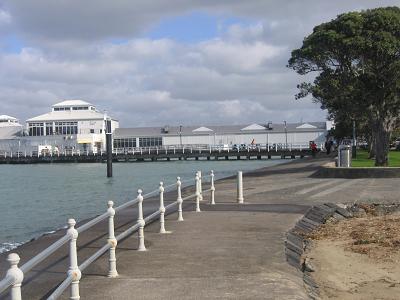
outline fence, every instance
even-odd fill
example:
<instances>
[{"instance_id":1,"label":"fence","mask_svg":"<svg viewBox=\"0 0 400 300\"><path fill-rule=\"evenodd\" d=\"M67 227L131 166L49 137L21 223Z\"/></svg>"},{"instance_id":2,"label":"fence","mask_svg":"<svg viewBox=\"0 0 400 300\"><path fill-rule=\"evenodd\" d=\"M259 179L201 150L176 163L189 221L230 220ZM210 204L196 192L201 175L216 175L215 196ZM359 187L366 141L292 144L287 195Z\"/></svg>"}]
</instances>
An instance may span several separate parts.
<instances>
[{"instance_id":1,"label":"fence","mask_svg":"<svg viewBox=\"0 0 400 300\"><path fill-rule=\"evenodd\" d=\"M195 178L195 193L182 198L182 185L183 181L178 176L176 183L164 187L163 182L160 182L159 188L147 194L142 195L142 190L138 189L138 194L136 198L121 205L115 208L112 200L107 203L108 207L107 211L79 227L75 228L76 223L74 219L68 219L68 229L65 236L61 238L32 258L19 268L18 265L20 258L16 253L9 254L7 260L11 266L3 280L0 281L0 294L10 288L10 292L11 300L21 300L21 287L24 279L24 275L59 249L65 244L69 243L69 267L66 278L54 291L47 299L56 299L70 286L70 299L79 299L79 283L83 271L103 254L109 251L108 268L108 278L118 277L116 258L117 243L137 231L138 233L138 247L137 251L146 251L145 242L144 229L147 224L159 217L160 227L160 234L166 233L165 222L164 216L166 211L174 206L178 206L177 210L178 214L177 221L184 221L183 216L182 205L185 200L195 198L196 208L196 212L200 212L200 202L203 198L203 193L210 192L210 204L215 204L215 198L214 173L212 170L209 176L202 176L201 171L197 171ZM82 263L78 265L77 241L79 234L89 229L100 222L108 219L108 236L106 244ZM119 211L135 205L138 205L138 217L136 223L120 234L115 237L114 230L114 217ZM159 194L160 205L158 210L145 217L143 215L143 200L157 194ZM164 194L167 189L172 189L176 186L177 194L176 201L164 206ZM203 182L206 178L210 178L210 189L203 190ZM187 180L186 183L190 183L194 180Z\"/></svg>"},{"instance_id":2,"label":"fence","mask_svg":"<svg viewBox=\"0 0 400 300\"><path fill-rule=\"evenodd\" d=\"M173 145L132 148L114 148L113 153L115 155L121 155L126 154L133 155L156 154L158 155L165 154L214 153L244 153L257 152L270 153L286 151L300 151L309 150L310 148L308 144L294 144L290 143L286 144L275 144L237 145ZM28 150L10 151L0 150L0 158L11 158L56 157L79 156L105 156L106 153L101 150L97 152L89 151L83 151L71 149L65 150L53 151L48 150L44 151L26 151ZM319 145L320 149L323 149L323 144Z\"/></svg>"}]
</instances>

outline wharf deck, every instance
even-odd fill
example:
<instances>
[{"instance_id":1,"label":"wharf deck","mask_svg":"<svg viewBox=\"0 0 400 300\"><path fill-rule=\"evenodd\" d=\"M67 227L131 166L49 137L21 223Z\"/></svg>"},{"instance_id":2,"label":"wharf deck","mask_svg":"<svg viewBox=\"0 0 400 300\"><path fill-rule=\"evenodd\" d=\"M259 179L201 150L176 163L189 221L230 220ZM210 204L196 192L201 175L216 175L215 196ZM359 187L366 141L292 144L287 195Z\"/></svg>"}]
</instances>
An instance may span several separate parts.
<instances>
[{"instance_id":1,"label":"wharf deck","mask_svg":"<svg viewBox=\"0 0 400 300\"><path fill-rule=\"evenodd\" d=\"M125 153L113 153L113 162L132 162L155 161L186 160L230 160L253 159L270 159L273 157L279 157L283 159L310 156L312 152L308 149L293 149L269 150L263 149L231 151L226 151L203 149L150 149L150 150ZM88 154L70 154L48 155L26 155L24 154L16 155L7 154L9 155L0 156L0 164L25 164L48 163L75 163L106 162L106 153L96 154L90 153Z\"/></svg>"}]
</instances>

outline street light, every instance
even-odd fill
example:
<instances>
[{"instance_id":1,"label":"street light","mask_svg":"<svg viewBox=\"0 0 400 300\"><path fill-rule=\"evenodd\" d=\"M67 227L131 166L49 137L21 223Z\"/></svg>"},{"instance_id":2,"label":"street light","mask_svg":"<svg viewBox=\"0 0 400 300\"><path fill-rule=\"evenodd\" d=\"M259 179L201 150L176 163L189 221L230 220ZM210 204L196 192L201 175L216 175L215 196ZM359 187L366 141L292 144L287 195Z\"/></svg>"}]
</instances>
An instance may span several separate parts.
<instances>
[{"instance_id":1,"label":"street light","mask_svg":"<svg viewBox=\"0 0 400 300\"><path fill-rule=\"evenodd\" d=\"M285 148L287 149L288 142L287 139L287 122L286 121L282 121L284 122L285 136Z\"/></svg>"},{"instance_id":2,"label":"street light","mask_svg":"<svg viewBox=\"0 0 400 300\"><path fill-rule=\"evenodd\" d=\"M182 125L179 126L179 131L180 143L181 149L182 147Z\"/></svg>"}]
</instances>

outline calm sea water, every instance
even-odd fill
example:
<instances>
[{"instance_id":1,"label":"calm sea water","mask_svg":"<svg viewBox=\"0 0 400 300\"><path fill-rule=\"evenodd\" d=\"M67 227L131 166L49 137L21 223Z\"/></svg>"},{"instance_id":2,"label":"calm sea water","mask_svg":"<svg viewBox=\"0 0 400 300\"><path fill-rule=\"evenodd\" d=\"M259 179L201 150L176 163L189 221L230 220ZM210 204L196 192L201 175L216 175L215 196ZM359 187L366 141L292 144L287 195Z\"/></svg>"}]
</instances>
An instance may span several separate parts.
<instances>
[{"instance_id":1,"label":"calm sea water","mask_svg":"<svg viewBox=\"0 0 400 300\"><path fill-rule=\"evenodd\" d=\"M175 182L178 175L184 180L192 179L196 170L202 170L203 174L209 174L209 170L214 170L217 179L234 174L238 170L244 171L278 164L285 161L278 159L265 161L252 160L232 161L188 161L133 163L114 163L113 168L113 179L106 178L106 164L84 164L20 165L0 165L0 177L1 181L0 190L0 252L5 251L40 235L46 232L52 231L65 225L67 219L72 217L79 221L106 211L106 202L111 199L118 205L135 198L137 189L142 188L145 193L157 189L159 181L163 181L167 185Z\"/></svg>"}]
</instances>

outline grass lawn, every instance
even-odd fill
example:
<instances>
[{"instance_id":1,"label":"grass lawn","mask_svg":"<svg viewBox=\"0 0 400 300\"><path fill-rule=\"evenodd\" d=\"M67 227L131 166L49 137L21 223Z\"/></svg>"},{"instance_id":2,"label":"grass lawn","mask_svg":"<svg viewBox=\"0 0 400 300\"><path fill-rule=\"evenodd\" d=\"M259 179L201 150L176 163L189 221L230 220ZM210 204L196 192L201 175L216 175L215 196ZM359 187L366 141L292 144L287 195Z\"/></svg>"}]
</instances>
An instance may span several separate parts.
<instances>
[{"instance_id":1,"label":"grass lawn","mask_svg":"<svg viewBox=\"0 0 400 300\"><path fill-rule=\"evenodd\" d=\"M364 150L357 150L357 158L352 160L352 167L374 167L375 165L375 160L373 159L368 159L368 152ZM389 167L400 167L400 151L390 151L389 154Z\"/></svg>"}]
</instances>

